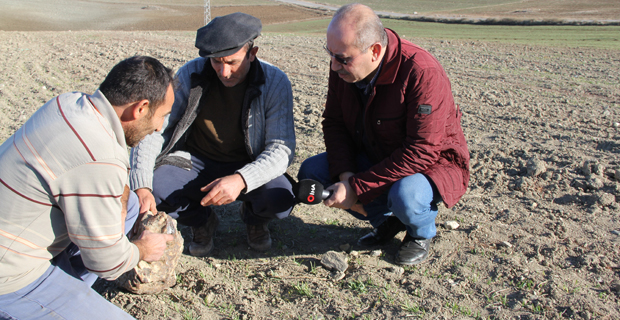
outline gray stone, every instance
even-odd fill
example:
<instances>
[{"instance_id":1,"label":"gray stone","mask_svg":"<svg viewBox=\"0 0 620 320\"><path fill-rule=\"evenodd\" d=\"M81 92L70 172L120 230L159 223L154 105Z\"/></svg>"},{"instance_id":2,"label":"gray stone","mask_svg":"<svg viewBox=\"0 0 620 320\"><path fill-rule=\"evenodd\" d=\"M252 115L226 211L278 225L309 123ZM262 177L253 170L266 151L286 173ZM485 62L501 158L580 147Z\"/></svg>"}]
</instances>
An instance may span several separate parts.
<instances>
[{"instance_id":1,"label":"gray stone","mask_svg":"<svg viewBox=\"0 0 620 320\"><path fill-rule=\"evenodd\" d=\"M593 215L597 215L602 213L602 209L600 207L596 206L594 206L587 208L587 212Z\"/></svg>"},{"instance_id":2,"label":"gray stone","mask_svg":"<svg viewBox=\"0 0 620 320\"><path fill-rule=\"evenodd\" d=\"M592 174L591 161L585 161L581 169L582 173L586 176L590 176Z\"/></svg>"},{"instance_id":3,"label":"gray stone","mask_svg":"<svg viewBox=\"0 0 620 320\"><path fill-rule=\"evenodd\" d=\"M329 251L322 257L321 262L323 266L330 270L334 269L343 272L348 268L348 258L344 254L337 252L333 251Z\"/></svg>"},{"instance_id":4,"label":"gray stone","mask_svg":"<svg viewBox=\"0 0 620 320\"><path fill-rule=\"evenodd\" d=\"M445 224L446 228L450 230L454 230L459 228L459 223L455 221L446 221Z\"/></svg>"},{"instance_id":5,"label":"gray stone","mask_svg":"<svg viewBox=\"0 0 620 320\"><path fill-rule=\"evenodd\" d=\"M598 175L603 175L605 171L605 167L599 163L594 163L592 166L592 173Z\"/></svg>"},{"instance_id":6,"label":"gray stone","mask_svg":"<svg viewBox=\"0 0 620 320\"><path fill-rule=\"evenodd\" d=\"M590 189L596 190L600 189L604 187L604 183L601 178L596 177L595 177L588 179L586 182L586 186Z\"/></svg>"},{"instance_id":7,"label":"gray stone","mask_svg":"<svg viewBox=\"0 0 620 320\"><path fill-rule=\"evenodd\" d=\"M375 257L379 257L381 255L382 251L380 250L372 250L369 254L370 256Z\"/></svg>"},{"instance_id":8,"label":"gray stone","mask_svg":"<svg viewBox=\"0 0 620 320\"><path fill-rule=\"evenodd\" d=\"M208 304L211 304L215 299L215 293L213 292L209 292L205 298L205 302Z\"/></svg>"},{"instance_id":9,"label":"gray stone","mask_svg":"<svg viewBox=\"0 0 620 320\"><path fill-rule=\"evenodd\" d=\"M528 176L537 176L545 172L546 172L546 163L543 161L539 159L535 158L531 158L527 163L526 167Z\"/></svg>"},{"instance_id":10,"label":"gray stone","mask_svg":"<svg viewBox=\"0 0 620 320\"><path fill-rule=\"evenodd\" d=\"M333 270L328 277L334 281L338 281L343 279L345 277L345 273L341 271L337 270Z\"/></svg>"},{"instance_id":11,"label":"gray stone","mask_svg":"<svg viewBox=\"0 0 620 320\"><path fill-rule=\"evenodd\" d=\"M503 241L499 243L499 246L503 247L510 248L513 246L512 244L506 241Z\"/></svg>"},{"instance_id":12,"label":"gray stone","mask_svg":"<svg viewBox=\"0 0 620 320\"><path fill-rule=\"evenodd\" d=\"M616 202L614 201L616 200L614 195L607 193L603 193L599 195L597 201L601 206L609 206Z\"/></svg>"},{"instance_id":13,"label":"gray stone","mask_svg":"<svg viewBox=\"0 0 620 320\"><path fill-rule=\"evenodd\" d=\"M392 266L388 268L389 271L393 273L397 276L402 276L404 273L404 268L403 268L399 266Z\"/></svg>"},{"instance_id":14,"label":"gray stone","mask_svg":"<svg viewBox=\"0 0 620 320\"><path fill-rule=\"evenodd\" d=\"M572 183L572 186L578 189L585 189L587 188L587 184L585 179L576 178Z\"/></svg>"}]
</instances>

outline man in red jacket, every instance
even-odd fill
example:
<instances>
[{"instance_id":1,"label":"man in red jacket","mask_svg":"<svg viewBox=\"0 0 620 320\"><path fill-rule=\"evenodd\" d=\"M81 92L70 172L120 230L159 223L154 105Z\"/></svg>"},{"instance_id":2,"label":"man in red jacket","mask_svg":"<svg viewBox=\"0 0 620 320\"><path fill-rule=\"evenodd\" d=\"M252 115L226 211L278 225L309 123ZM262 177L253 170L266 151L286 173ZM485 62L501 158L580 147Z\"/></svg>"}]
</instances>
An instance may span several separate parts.
<instances>
[{"instance_id":1,"label":"man in red jacket","mask_svg":"<svg viewBox=\"0 0 620 320\"><path fill-rule=\"evenodd\" d=\"M304 160L298 175L299 179L315 179L327 186L334 194L324 202L327 206L345 209L358 218L368 220L375 228L371 233L359 239L358 246L372 246L386 244L400 231L408 231L395 258L397 264L414 265L427 260L431 240L436 234L435 219L438 212L437 204L442 201L449 207L453 206L466 191L469 180L469 153L460 123L461 113L454 102L449 79L438 61L425 50L401 38L392 30L384 29L379 18L369 7L359 4L351 4L341 7L335 14L328 28L326 50L331 57L331 67L323 126L326 152Z\"/></svg>"}]
</instances>

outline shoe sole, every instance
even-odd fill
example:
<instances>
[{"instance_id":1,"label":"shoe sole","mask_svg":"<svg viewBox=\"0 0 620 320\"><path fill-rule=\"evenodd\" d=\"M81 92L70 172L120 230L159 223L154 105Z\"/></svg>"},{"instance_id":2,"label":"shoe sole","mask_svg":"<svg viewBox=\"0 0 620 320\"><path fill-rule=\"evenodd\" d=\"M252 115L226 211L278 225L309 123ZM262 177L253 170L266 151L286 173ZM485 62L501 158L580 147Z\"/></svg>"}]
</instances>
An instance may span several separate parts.
<instances>
[{"instance_id":1,"label":"shoe sole","mask_svg":"<svg viewBox=\"0 0 620 320\"><path fill-rule=\"evenodd\" d=\"M249 242L249 238L248 241L248 243L251 248L258 251L266 251L270 249L272 244L272 242L271 238L270 238L267 244L263 244L259 245L255 244Z\"/></svg>"},{"instance_id":2,"label":"shoe sole","mask_svg":"<svg viewBox=\"0 0 620 320\"><path fill-rule=\"evenodd\" d=\"M189 245L188 250L190 254L191 255L195 257L203 257L207 256L212 252L214 247L213 244L213 240L212 240L208 249L205 249L205 246L204 246L192 241Z\"/></svg>"},{"instance_id":3,"label":"shoe sole","mask_svg":"<svg viewBox=\"0 0 620 320\"><path fill-rule=\"evenodd\" d=\"M402 265L409 265L409 266L413 265L417 265L422 264L428 260L429 255L427 254L428 255L424 256L422 260L418 262L409 262L399 261L398 257L395 258L395 264Z\"/></svg>"}]
</instances>

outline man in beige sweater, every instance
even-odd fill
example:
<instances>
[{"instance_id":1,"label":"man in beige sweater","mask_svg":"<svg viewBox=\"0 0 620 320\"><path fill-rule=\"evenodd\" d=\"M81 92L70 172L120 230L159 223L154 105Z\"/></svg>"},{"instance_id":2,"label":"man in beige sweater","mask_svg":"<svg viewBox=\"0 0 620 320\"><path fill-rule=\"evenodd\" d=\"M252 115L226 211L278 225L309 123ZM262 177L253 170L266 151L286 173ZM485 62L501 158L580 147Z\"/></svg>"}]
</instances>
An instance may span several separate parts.
<instances>
[{"instance_id":1,"label":"man in beige sweater","mask_svg":"<svg viewBox=\"0 0 620 320\"><path fill-rule=\"evenodd\" d=\"M76 92L63 94L52 99L43 106L18 130L0 146L0 228L0 319L133 319L129 315L104 299L90 288L97 276L107 279L114 279L135 266L139 260L156 261L162 256L167 243L173 236L146 232L137 240L130 242L126 236L138 216L139 206L136 195L127 188L129 163L127 146L132 147L148 134L161 129L165 117L170 111L174 100L172 71L153 58L140 56L124 60L114 67L96 92L92 95Z\"/></svg>"}]
</instances>

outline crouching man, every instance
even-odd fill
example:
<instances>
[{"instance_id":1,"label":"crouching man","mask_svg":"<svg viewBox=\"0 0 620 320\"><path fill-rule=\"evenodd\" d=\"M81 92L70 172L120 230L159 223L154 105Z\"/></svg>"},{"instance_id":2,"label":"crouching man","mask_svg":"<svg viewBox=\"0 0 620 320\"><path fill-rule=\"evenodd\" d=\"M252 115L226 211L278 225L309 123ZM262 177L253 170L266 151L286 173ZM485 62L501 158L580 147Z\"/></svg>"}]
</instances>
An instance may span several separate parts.
<instances>
[{"instance_id":1,"label":"crouching man","mask_svg":"<svg viewBox=\"0 0 620 320\"><path fill-rule=\"evenodd\" d=\"M138 240L130 242L126 236L136 220L139 212L138 198L128 187L129 160L127 147L134 147L144 136L161 129L165 116L170 112L174 99L172 71L152 57L137 56L122 61L111 70L97 91L92 95L76 92L59 95L45 104L18 130L0 146L0 273L0 319L134 319L129 315L106 300L90 288L97 278L114 279L136 266L139 260L156 261L161 257L172 235L144 232Z\"/></svg>"},{"instance_id":2,"label":"crouching man","mask_svg":"<svg viewBox=\"0 0 620 320\"><path fill-rule=\"evenodd\" d=\"M359 4L350 4L338 9L328 27L325 51L331 56L331 67L323 125L326 152L305 160L299 171L299 179L311 178L319 181L333 191L333 195L325 201L325 205L344 209L361 219L369 220L376 230L358 240L359 246L372 246L386 244L400 231L408 231L396 256L396 263L410 265L421 263L427 259L432 238L436 235L435 219L438 212L437 205L441 200L449 207L454 205L466 191L469 179L469 153L460 123L461 113L454 103L449 80L440 63L425 50L401 38L392 30L383 28L381 21L369 7Z\"/></svg>"},{"instance_id":3,"label":"crouching man","mask_svg":"<svg viewBox=\"0 0 620 320\"><path fill-rule=\"evenodd\" d=\"M180 223L193 228L193 240L189 245L189 253L194 256L207 256L214 247L213 238L219 222L213 207L228 204L236 200L242 201L241 219L246 225L248 246L256 250L269 250L272 242L268 226L269 221L275 218L281 219L288 216L294 203L291 183L284 174L293 159L295 148L292 90L288 77L278 68L257 58L258 47L254 45L254 39L260 35L262 25L259 19L245 13L234 13L218 17L197 31L196 42L200 57L186 63L177 73L179 83L173 108L162 132L148 137L132 150L132 171L130 175L131 186L140 198L141 212L157 209L168 213Z\"/></svg>"}]
</instances>

